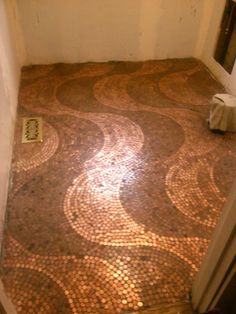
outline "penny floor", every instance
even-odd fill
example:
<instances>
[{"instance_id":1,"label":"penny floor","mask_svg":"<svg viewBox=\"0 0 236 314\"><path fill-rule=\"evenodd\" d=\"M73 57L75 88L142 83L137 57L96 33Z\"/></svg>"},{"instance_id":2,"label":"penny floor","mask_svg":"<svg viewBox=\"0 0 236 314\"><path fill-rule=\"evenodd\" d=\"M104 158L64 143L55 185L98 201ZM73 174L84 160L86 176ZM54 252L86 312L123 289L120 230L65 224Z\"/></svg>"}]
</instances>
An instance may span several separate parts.
<instances>
[{"instance_id":1,"label":"penny floor","mask_svg":"<svg viewBox=\"0 0 236 314\"><path fill-rule=\"evenodd\" d=\"M195 275L199 268L236 173L236 135L231 133L223 135L215 134L208 130L207 121L211 97L216 93L224 92L222 86L214 80L202 63L194 59L136 62L119 62L76 64L62 64L25 67L22 72L15 140L12 183L8 201L1 274L5 287L19 314L113 314L145 310L163 303L186 302ZM21 144L22 117L42 117L44 142L40 143Z\"/></svg>"},{"instance_id":2,"label":"penny floor","mask_svg":"<svg viewBox=\"0 0 236 314\"><path fill-rule=\"evenodd\" d=\"M150 309L137 311L130 313L131 312L127 312L125 313L136 314L194 314L194 313L189 303L174 303L176 304L167 305L163 304L157 307Z\"/></svg>"}]
</instances>

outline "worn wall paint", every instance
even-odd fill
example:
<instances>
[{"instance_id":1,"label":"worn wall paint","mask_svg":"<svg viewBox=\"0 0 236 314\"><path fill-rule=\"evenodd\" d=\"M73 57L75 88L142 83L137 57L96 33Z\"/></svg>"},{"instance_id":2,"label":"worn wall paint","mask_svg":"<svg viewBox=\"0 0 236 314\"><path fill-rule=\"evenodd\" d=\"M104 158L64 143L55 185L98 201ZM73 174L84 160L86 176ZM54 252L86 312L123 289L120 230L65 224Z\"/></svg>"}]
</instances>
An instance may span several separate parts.
<instances>
[{"instance_id":1,"label":"worn wall paint","mask_svg":"<svg viewBox=\"0 0 236 314\"><path fill-rule=\"evenodd\" d=\"M205 3L203 18L201 20L198 42L195 52L195 56L203 60L203 61L209 68L212 72L222 83L226 88L228 92L234 94L236 97L236 62L235 62L233 70L231 74L224 70L224 68L213 58L214 54L220 29L220 26L225 6L226 0L207 0Z\"/></svg>"},{"instance_id":2,"label":"worn wall paint","mask_svg":"<svg viewBox=\"0 0 236 314\"><path fill-rule=\"evenodd\" d=\"M3 222L5 214L5 210L8 187L10 166L11 160L13 140L13 134L16 111L20 73L20 64L21 56L17 54L18 46L14 39L16 34L13 30L14 25L11 24L10 13L12 8L11 3L6 0L2 0L0 3L0 144L0 200L0 244L2 237Z\"/></svg>"},{"instance_id":3,"label":"worn wall paint","mask_svg":"<svg viewBox=\"0 0 236 314\"><path fill-rule=\"evenodd\" d=\"M119 60L138 60L168 58L185 57L192 56L195 50L195 44L197 39L204 0L85 0L42 0L38 1L32 0L18 0L18 4L24 35L28 57L28 63L78 62L82 62L91 60L96 61Z\"/></svg>"}]
</instances>

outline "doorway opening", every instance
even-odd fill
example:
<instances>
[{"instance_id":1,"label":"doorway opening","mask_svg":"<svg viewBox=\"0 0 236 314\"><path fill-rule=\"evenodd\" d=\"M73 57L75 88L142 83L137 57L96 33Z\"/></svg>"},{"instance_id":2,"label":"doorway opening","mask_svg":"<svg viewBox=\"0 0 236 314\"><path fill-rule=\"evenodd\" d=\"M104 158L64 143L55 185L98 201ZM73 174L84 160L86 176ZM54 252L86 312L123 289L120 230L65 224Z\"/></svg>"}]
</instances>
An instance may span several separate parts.
<instances>
[{"instance_id":1,"label":"doorway opening","mask_svg":"<svg viewBox=\"0 0 236 314\"><path fill-rule=\"evenodd\" d=\"M228 73L232 72L236 57L236 3L232 0L227 0L221 24L220 33L218 39L214 57L223 67Z\"/></svg>"}]
</instances>

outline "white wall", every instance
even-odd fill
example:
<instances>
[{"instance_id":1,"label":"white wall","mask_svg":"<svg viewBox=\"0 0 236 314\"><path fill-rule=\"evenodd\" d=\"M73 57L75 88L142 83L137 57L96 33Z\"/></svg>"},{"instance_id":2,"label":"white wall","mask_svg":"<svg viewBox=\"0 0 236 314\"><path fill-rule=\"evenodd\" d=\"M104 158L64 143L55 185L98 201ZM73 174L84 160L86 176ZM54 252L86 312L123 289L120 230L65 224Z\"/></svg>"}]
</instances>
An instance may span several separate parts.
<instances>
[{"instance_id":1,"label":"white wall","mask_svg":"<svg viewBox=\"0 0 236 314\"><path fill-rule=\"evenodd\" d=\"M15 13L13 1L0 0L0 244L1 244L3 224L8 187L12 150L14 126L16 111L20 73L20 66L23 61L23 54L16 54L20 49L19 43L16 39L16 31L12 22L12 18Z\"/></svg>"},{"instance_id":2,"label":"white wall","mask_svg":"<svg viewBox=\"0 0 236 314\"><path fill-rule=\"evenodd\" d=\"M213 58L220 29L221 22L226 0L206 0L204 8L199 31L199 35L197 44L195 52L195 56L203 60L203 61L209 68L212 72L222 83L226 88L229 93L236 95L236 62L235 62L233 70L231 74L224 70L224 68L218 63Z\"/></svg>"},{"instance_id":3,"label":"white wall","mask_svg":"<svg viewBox=\"0 0 236 314\"><path fill-rule=\"evenodd\" d=\"M24 58L24 64L67 62L105 61L112 60L129 60L133 61L140 60L189 57L194 56L201 59L225 86L229 92L236 94L236 64L230 76L213 58L219 28L225 3L226 0L85 0L17 0L17 1L27 54Z\"/></svg>"},{"instance_id":4,"label":"white wall","mask_svg":"<svg viewBox=\"0 0 236 314\"><path fill-rule=\"evenodd\" d=\"M202 10L205 0L78 0L17 0L27 51L27 63L83 62L88 61L127 60L137 60L184 57L188 57L194 54Z\"/></svg>"}]
</instances>

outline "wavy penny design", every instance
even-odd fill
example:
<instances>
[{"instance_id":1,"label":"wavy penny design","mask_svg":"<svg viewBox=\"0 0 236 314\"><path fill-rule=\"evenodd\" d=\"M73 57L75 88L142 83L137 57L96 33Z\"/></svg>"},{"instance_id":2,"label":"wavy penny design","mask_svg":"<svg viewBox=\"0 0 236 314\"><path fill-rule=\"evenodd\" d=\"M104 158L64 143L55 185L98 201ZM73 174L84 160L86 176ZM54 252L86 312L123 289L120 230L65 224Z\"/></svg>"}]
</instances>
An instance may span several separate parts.
<instances>
[{"instance_id":1,"label":"wavy penny design","mask_svg":"<svg viewBox=\"0 0 236 314\"><path fill-rule=\"evenodd\" d=\"M4 258L1 264L1 278L19 314L86 313L117 314L153 307L159 304L186 301L195 275L206 252L208 244L236 173L236 138L234 134L216 135L208 130L206 120L208 115L210 98L222 88L209 74L201 62L192 59L137 62L120 62L34 66L23 69L18 120L25 116L41 115L45 122L45 138L44 143L24 145L20 143L20 128L16 128L13 168L13 181L8 202L9 217L4 242Z\"/></svg>"},{"instance_id":2,"label":"wavy penny design","mask_svg":"<svg viewBox=\"0 0 236 314\"><path fill-rule=\"evenodd\" d=\"M200 67L198 66L186 71L181 71L167 75L160 80L159 85L160 90L169 98L177 102L184 103L195 106L198 105L202 106L206 105L209 101L209 97L212 91L211 86L207 86L207 76L205 71ZM205 88L205 94L199 94L199 89L202 89ZM217 88L221 89L220 84Z\"/></svg>"},{"instance_id":3,"label":"wavy penny design","mask_svg":"<svg viewBox=\"0 0 236 314\"><path fill-rule=\"evenodd\" d=\"M119 246L133 246L138 245L153 246L166 249L175 254L188 261L196 271L197 267L184 256L185 246L188 241L193 247L191 254L195 254L195 249L196 243L204 245L205 241L201 243L201 239L172 239L161 237L149 232L145 232L145 226L137 225L125 211L120 201L120 197L119 192L123 177L128 173L132 171L132 167L139 165L142 166L141 161L136 156L142 146L144 138L140 128L127 119L119 116L105 117L93 121L97 123L102 123L105 127L105 131L109 131L109 126L112 125L112 139L108 132L103 135L106 141L102 150L91 160L85 163L84 170L80 176L73 180L73 184L68 190L65 197L64 206L65 215L75 231L87 239L104 245ZM135 182L135 175L133 179Z\"/></svg>"},{"instance_id":4,"label":"wavy penny design","mask_svg":"<svg viewBox=\"0 0 236 314\"><path fill-rule=\"evenodd\" d=\"M15 156L16 162L14 166L16 172L27 171L38 166L52 158L55 153L57 149L59 144L59 140L58 135L55 129L49 124L44 121L44 132L45 138L43 142L38 144L33 143L22 146L23 145L18 145L15 149ZM29 157L30 154L30 159Z\"/></svg>"},{"instance_id":5,"label":"wavy penny design","mask_svg":"<svg viewBox=\"0 0 236 314\"><path fill-rule=\"evenodd\" d=\"M106 261L96 257L86 256L82 259L78 259L73 256L66 256L54 257L34 255L29 253L18 243L14 239L10 238L8 250L13 251L14 249L14 254L10 259L5 261L5 268L26 269L44 276L52 281L57 286L54 289L66 299L70 309L75 313L87 312L96 314L98 310L91 305L98 301L103 304L106 314L114 308L127 309L128 301L136 308L141 302L135 283L130 280L128 272L125 277L120 277L122 266L118 267L114 266ZM38 307L48 311L52 305L50 299L39 298ZM29 301L36 293L34 286L30 289L25 291ZM22 310L21 304L24 303L24 296L21 295L17 297L18 311ZM122 290L122 286L115 284L117 277L124 285L128 283L127 291ZM106 293L107 288L111 291L109 298ZM117 298L122 299L123 302L117 304ZM91 278L94 283L94 287L92 287ZM21 259L21 262L18 261L18 255ZM96 269L101 270L98 274ZM29 281L25 277L26 282ZM86 284L89 280L90 284Z\"/></svg>"},{"instance_id":6,"label":"wavy penny design","mask_svg":"<svg viewBox=\"0 0 236 314\"><path fill-rule=\"evenodd\" d=\"M131 98L127 92L127 87L129 82L135 74L132 76L110 76L98 81L94 88L95 97L106 106L112 106L122 110L141 110L158 113L168 117L180 124L184 131L185 137L185 143L177 153L169 160L171 165L175 159L175 165L170 167L170 170L166 180L167 192L173 202L182 213L199 223L204 224L210 227L214 227L218 218L217 214L212 216L215 218L211 218L211 210L219 213L220 209L223 205L223 202L220 202L217 207L212 205L212 201L208 202L203 196L197 180L199 170L203 168L208 169L209 165L205 159L201 160L200 167L195 160L191 160L193 156L203 155L212 151L221 144L221 139L216 139L213 135L208 132L203 124L202 118L198 113L184 109L178 109L154 108L135 101ZM218 190L213 180L208 186L203 186L211 200L212 193L214 198ZM202 219L198 214L200 205L203 211L207 208L208 218ZM186 82L186 87L189 91L188 99L196 98L196 96ZM199 72L199 68L195 68L187 71L188 75L192 75ZM182 72L177 73L184 81L186 80ZM193 191L195 190L197 200L193 198ZM194 206L197 206L196 212L192 211ZM197 129L193 129L193 125L198 125ZM187 187L192 186L191 192ZM163 160L164 163L169 161ZM176 176L176 172L180 177ZM189 197L186 196L189 192Z\"/></svg>"}]
</instances>

